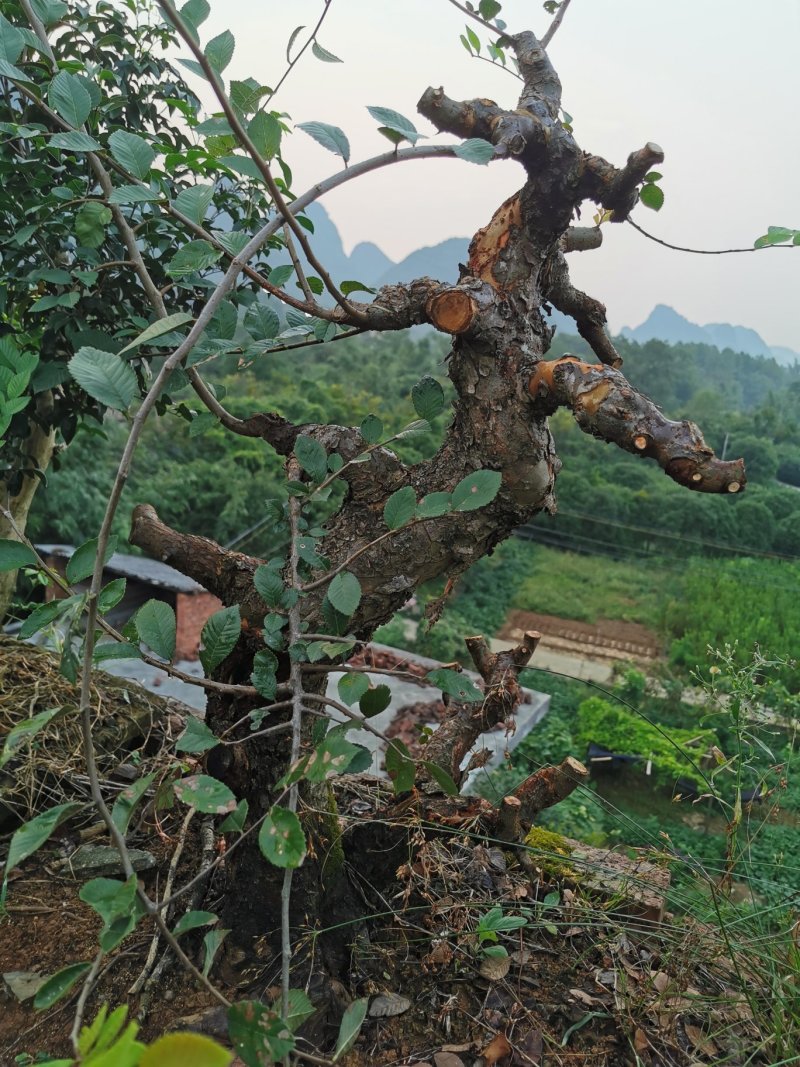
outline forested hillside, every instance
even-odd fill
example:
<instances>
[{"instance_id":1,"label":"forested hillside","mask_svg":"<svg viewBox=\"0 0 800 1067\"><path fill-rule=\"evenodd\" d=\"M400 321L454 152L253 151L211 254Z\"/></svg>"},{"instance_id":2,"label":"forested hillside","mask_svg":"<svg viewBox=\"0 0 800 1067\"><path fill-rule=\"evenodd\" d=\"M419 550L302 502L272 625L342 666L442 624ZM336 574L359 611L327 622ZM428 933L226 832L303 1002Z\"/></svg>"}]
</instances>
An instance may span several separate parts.
<instances>
[{"instance_id":1,"label":"forested hillside","mask_svg":"<svg viewBox=\"0 0 800 1067\"><path fill-rule=\"evenodd\" d=\"M719 453L745 456L748 473L748 493L719 501L705 495L684 493L653 464L586 437L563 411L551 421L564 466L558 481L559 515L536 519L534 536L550 543L582 551L685 557L687 543L697 555L800 555L800 369L782 367L772 361L699 345L671 346L654 340L642 345L618 339L628 378L656 401L668 416L701 420L710 445ZM447 350L446 341L432 332L351 339L258 358L246 375L237 374L238 356L224 357L214 374L230 409L241 417L257 410L276 410L296 422L319 420L324 409L340 424L358 423L370 410L380 414L388 431L398 431L413 415L409 390L422 373L434 374L447 386L442 360ZM281 493L280 461L257 443L228 437L210 414L196 415L187 382L182 377L169 390L185 403L149 429L125 494L129 508L141 500L154 499L167 523L203 530L224 544L248 530L258 501ZM96 526L119 449L107 445L121 442L126 428L119 416L110 416L102 427L81 431L36 499L32 528L38 540L82 543ZM399 447L407 460L433 454L448 419L443 413L430 434L402 442ZM581 338L558 334L550 353L589 355ZM247 551L267 554L272 547L265 533L256 530L246 541Z\"/></svg>"}]
</instances>

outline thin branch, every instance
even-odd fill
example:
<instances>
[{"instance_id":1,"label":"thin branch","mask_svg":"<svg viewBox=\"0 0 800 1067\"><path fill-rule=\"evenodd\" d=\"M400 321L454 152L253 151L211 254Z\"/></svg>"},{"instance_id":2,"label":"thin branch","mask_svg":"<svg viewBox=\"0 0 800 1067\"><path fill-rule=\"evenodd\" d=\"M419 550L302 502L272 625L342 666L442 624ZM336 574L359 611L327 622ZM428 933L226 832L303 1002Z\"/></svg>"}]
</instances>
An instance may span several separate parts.
<instances>
[{"instance_id":1,"label":"thin branch","mask_svg":"<svg viewBox=\"0 0 800 1067\"><path fill-rule=\"evenodd\" d=\"M281 992L282 1018L288 1019L292 946L291 942L290 911L293 867L286 867L281 892ZM289 767L295 766L301 754L303 714L303 688L302 663L292 658L290 670L290 679L292 707L292 740ZM299 589L299 523L302 507L297 497L291 496L288 503L288 513L291 541L289 563L290 588ZM289 642L290 646L300 639L302 618L299 598L289 611ZM287 805L288 810L295 814L297 808L299 787L296 781L290 787ZM298 462L292 458L287 467L287 476L298 477L300 472Z\"/></svg>"},{"instance_id":2,"label":"thin branch","mask_svg":"<svg viewBox=\"0 0 800 1067\"><path fill-rule=\"evenodd\" d=\"M309 303L315 305L314 295L311 290L306 276L296 250L289 227L285 226L283 230L284 238L289 255L297 276L298 282L303 293Z\"/></svg>"},{"instance_id":3,"label":"thin branch","mask_svg":"<svg viewBox=\"0 0 800 1067\"><path fill-rule=\"evenodd\" d=\"M706 255L717 255L743 253L756 252L772 248L792 248L792 244L772 245L767 245L759 247L751 247L710 250L704 250L688 247L674 245L649 233L629 217L625 220L637 231L650 240L670 249L687 253Z\"/></svg>"},{"instance_id":4,"label":"thin branch","mask_svg":"<svg viewBox=\"0 0 800 1067\"><path fill-rule=\"evenodd\" d=\"M78 1043L86 1005L89 996L95 984L102 961L105 956L105 952L101 948L96 955L89 972L83 983L76 1009L70 1035L71 1043L76 1054L79 1052Z\"/></svg>"},{"instance_id":5,"label":"thin branch","mask_svg":"<svg viewBox=\"0 0 800 1067\"><path fill-rule=\"evenodd\" d=\"M162 0L161 7L200 65L212 88L234 134L254 161L263 178L280 216L288 224L312 267L319 276L329 293L350 319L361 325L367 325L365 316L347 300L333 283L328 272L317 258L305 234L285 201L268 165L243 126L223 89L220 79L192 34L170 0Z\"/></svg>"},{"instance_id":6,"label":"thin branch","mask_svg":"<svg viewBox=\"0 0 800 1067\"><path fill-rule=\"evenodd\" d=\"M365 552L391 537L428 521L436 516L414 519L401 527L387 531L361 547L333 569L327 572L321 577L311 582L297 586L302 592L306 593L322 586L329 582L339 573L347 567ZM343 466L337 474L341 474Z\"/></svg>"},{"instance_id":7,"label":"thin branch","mask_svg":"<svg viewBox=\"0 0 800 1067\"><path fill-rule=\"evenodd\" d=\"M323 0L324 4L324 8L321 15L307 40L294 58L288 62L288 67L277 83L275 87L267 97L267 101L271 101L280 89L309 46L314 42L324 20L329 12L332 0Z\"/></svg>"},{"instance_id":8,"label":"thin branch","mask_svg":"<svg viewBox=\"0 0 800 1067\"><path fill-rule=\"evenodd\" d=\"M465 15L478 23L485 28L499 37L510 36L506 30L502 30L483 19L477 11L471 10L459 2L459 0L449 0L450 3Z\"/></svg>"},{"instance_id":9,"label":"thin branch","mask_svg":"<svg viewBox=\"0 0 800 1067\"><path fill-rule=\"evenodd\" d=\"M541 47L546 49L560 26L572 0L562 0L562 1L548 29L540 41Z\"/></svg>"}]
</instances>

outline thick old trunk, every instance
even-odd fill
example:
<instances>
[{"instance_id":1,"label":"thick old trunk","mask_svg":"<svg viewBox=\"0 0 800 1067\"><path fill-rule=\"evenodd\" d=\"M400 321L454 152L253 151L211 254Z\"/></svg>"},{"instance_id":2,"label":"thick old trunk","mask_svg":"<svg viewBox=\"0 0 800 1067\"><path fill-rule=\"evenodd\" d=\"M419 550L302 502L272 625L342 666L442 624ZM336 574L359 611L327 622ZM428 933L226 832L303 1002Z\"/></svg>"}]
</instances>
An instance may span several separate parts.
<instances>
[{"instance_id":1,"label":"thick old trunk","mask_svg":"<svg viewBox=\"0 0 800 1067\"><path fill-rule=\"evenodd\" d=\"M636 201L638 184L663 154L654 144L632 154L622 170L580 150L568 129L559 122L560 85L546 55L530 33L512 39L525 85L517 108L510 112L489 101L452 102L441 89L427 89L418 107L441 131L492 141L497 155L518 159L525 171L525 183L474 237L457 285L447 286L427 278L381 290L372 304L359 307L359 322L379 331L428 322L454 338L447 366L456 392L452 421L440 449L430 461L408 467L387 448L373 449L366 462L345 466L346 497L339 510L327 520L320 549L334 571L343 566L358 578L363 596L348 626L357 639L366 640L424 583L441 576L456 577L539 512L555 510L554 486L559 467L547 419L558 406L571 407L582 430L658 462L669 475L692 490L735 493L745 484L742 464L717 462L692 423L669 423L649 400L634 391L617 370L621 362L606 331L604 306L571 286L564 252L599 245L599 231L570 230L570 221L583 200L592 198L621 222ZM215 674L218 680L247 685L267 609L252 584L260 560L224 550L205 539L174 532L160 522L152 508L141 506L135 513L131 541L198 580L228 604L240 604L244 621L239 645ZM288 765L289 656L280 654L278 703L263 719L276 733L248 738L247 724L234 726L262 702L254 695L212 696L208 720L217 735L248 740L211 751L208 768L248 802L255 819L276 800L276 784ZM292 926L295 945L310 945L321 928L350 921L337 822L324 789L307 792L300 812L311 848L294 884ZM428 758L458 780L461 758L480 731L510 715L518 698L516 678L536 645L533 637L512 654L493 658L476 638L471 650L486 684L486 701L478 712L459 705L428 745ZM265 944L268 962L277 958L280 873L266 863L254 842L238 849L233 860L228 909L236 918L235 939L251 960ZM489 505L473 511L454 511L389 532L383 521L383 506L392 492L411 485L417 499L452 490L465 476L483 468L501 474L500 490ZM299 432L312 437L348 462L366 448L357 429L335 426L293 427L279 416L259 414L238 424L237 432L260 437L282 454L290 455ZM534 812L566 795L585 772L567 762L550 773L536 776L497 819L506 833L522 811ZM552 335L540 310L548 301L573 315L601 363L543 362ZM324 620L325 578L318 570L298 605L307 633L329 633ZM319 696L320 673L305 671L303 689ZM335 969L347 963L339 937L327 963ZM321 705L306 698L303 710L308 732Z\"/></svg>"},{"instance_id":2,"label":"thick old trunk","mask_svg":"<svg viewBox=\"0 0 800 1067\"><path fill-rule=\"evenodd\" d=\"M0 480L0 502L5 512L0 511L0 539L19 540L25 533L28 517L35 493L40 483L40 475L47 470L54 453L56 433L49 420L52 410L52 401L49 392L41 395L36 406L36 421L32 421L32 427L24 448L26 465L22 472L15 472L12 480ZM0 572L0 624L8 612L16 585L18 571Z\"/></svg>"}]
</instances>

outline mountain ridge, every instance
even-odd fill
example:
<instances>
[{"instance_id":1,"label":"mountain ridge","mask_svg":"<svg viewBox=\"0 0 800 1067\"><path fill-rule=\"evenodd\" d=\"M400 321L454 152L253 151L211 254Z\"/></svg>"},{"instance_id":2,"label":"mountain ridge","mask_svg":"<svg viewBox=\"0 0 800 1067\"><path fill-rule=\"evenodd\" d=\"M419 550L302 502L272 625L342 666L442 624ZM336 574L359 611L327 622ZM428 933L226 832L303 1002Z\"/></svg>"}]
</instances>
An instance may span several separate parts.
<instances>
[{"instance_id":1,"label":"mountain ridge","mask_svg":"<svg viewBox=\"0 0 800 1067\"><path fill-rule=\"evenodd\" d=\"M315 251L334 278L360 281L372 287L408 282L422 276L429 276L453 285L458 279L459 264L467 260L470 238L456 237L415 250L398 262L393 261L381 248L371 241L360 242L347 255L337 227L322 205L315 203L305 212L314 223ZM696 324L667 305L657 304L645 321L635 328L623 327L618 335L641 343L655 338L670 344L693 343L710 345L721 351L729 349L764 358L775 359L780 365L791 366L800 359L800 353L783 346L769 346L756 331L748 327L726 323ZM547 321L564 332L578 333L574 320L553 309Z\"/></svg>"}]
</instances>

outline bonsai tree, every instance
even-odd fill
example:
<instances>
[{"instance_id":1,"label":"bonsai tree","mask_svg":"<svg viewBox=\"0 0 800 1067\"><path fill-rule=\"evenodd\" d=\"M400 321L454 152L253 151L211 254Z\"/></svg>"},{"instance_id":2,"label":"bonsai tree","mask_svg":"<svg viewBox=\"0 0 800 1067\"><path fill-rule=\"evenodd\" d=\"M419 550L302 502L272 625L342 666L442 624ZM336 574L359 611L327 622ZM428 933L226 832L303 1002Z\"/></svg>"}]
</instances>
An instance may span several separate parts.
<instances>
[{"instance_id":1,"label":"bonsai tree","mask_svg":"<svg viewBox=\"0 0 800 1067\"><path fill-rule=\"evenodd\" d=\"M686 490L729 496L745 488L743 463L717 459L694 423L671 421L627 382L608 332L603 304L571 284L569 252L600 247L602 228L572 225L580 206L591 201L609 225L622 223L641 196L656 201L654 170L665 154L648 142L618 167L579 145L561 109L561 84L546 49L568 4L562 4L547 35L505 26L496 0L463 9L491 40L491 54L519 72L519 89L505 101L451 99L442 88L424 88L417 109L436 130L459 137L459 145L423 145L412 121L387 107L369 109L393 147L383 155L353 163L344 131L317 121L302 127L345 164L305 192L295 192L283 156L287 117L270 109L273 92L256 79L223 81L235 44L229 31L205 41L206 0L159 4L165 23L149 22L139 49L180 39L187 67L207 81L217 110L205 119L182 82L157 82L167 68L152 60L146 107L136 79L123 82L98 44L78 53L72 44L78 24L97 40L111 19L126 42L134 41L130 15L99 3L94 24L55 0L14 0L0 24L1 63L17 141L43 169L40 212L16 236L22 305L41 283L51 315L36 338L25 324L33 307L4 314L45 366L55 402L75 413L132 412L130 431L101 530L72 560L69 583L92 575L91 587L39 609L26 631L60 618L86 622L66 646L64 668L81 676L84 742L94 801L122 858L126 878L109 922L124 937L142 914L153 914L168 937L162 901L138 888L122 830L105 803L93 757L90 678L93 662L144 645L146 657L171 669L176 621L167 605L151 602L138 613L123 642L102 617L121 593L101 586L111 524L146 421L169 404L171 382L187 379L208 417L286 458L287 500L257 502L253 518L268 516L283 532L288 553L267 561L223 548L196 530L171 530L145 500L134 510L130 542L199 582L225 605L204 627L202 657L208 701L205 722L191 724L179 747L204 759L202 774L175 773L174 796L202 812L227 815L229 879L222 921L243 960L271 954L282 960L283 1018L288 1018L295 985L314 967L335 974L347 966L346 938L306 936L357 917L360 905L347 886L345 864L325 862L334 849L388 883L402 829L367 819L342 838L327 779L369 765L358 737L390 700L388 687L371 685L366 668L345 661L425 583L441 577L451 583L522 524L555 508L559 462L547 418L566 407L583 431L657 464ZM331 345L344 334L403 330L423 322L452 338L447 368L454 390L451 421L432 459L404 464L373 414L357 426L293 423L270 411L234 416L197 363L234 350L248 359L298 343ZM476 232L455 285L425 277L372 292L355 280L333 278L317 257L305 210L329 191L375 170L444 155L474 166L508 158L519 165L520 187ZM385 763L397 795L414 791L433 819L459 809L464 757L480 733L511 717L520 699L519 674L535 651L537 634L507 653L492 654L481 636L467 641L482 687L450 667L428 675L449 700L449 716L428 741L420 762L397 739L388 743ZM574 759L531 776L499 813L483 803L484 825L507 834L573 789L586 772ZM597 359L546 359L553 332L544 313L549 304L572 316ZM419 421L439 415L446 402L440 383L427 376L412 391ZM41 275L36 227L61 226L57 264ZM3 545L3 565L38 562L18 527ZM29 404L26 417L47 432L54 423ZM280 1020L270 1032L272 1054L283 1055ZM344 672L335 697L327 692L330 672ZM288 335L282 333L276 305L288 308ZM23 193L11 209L22 224ZM304 45L321 50L316 28ZM293 38L288 65L300 57ZM331 726L331 710L346 720Z\"/></svg>"}]
</instances>

